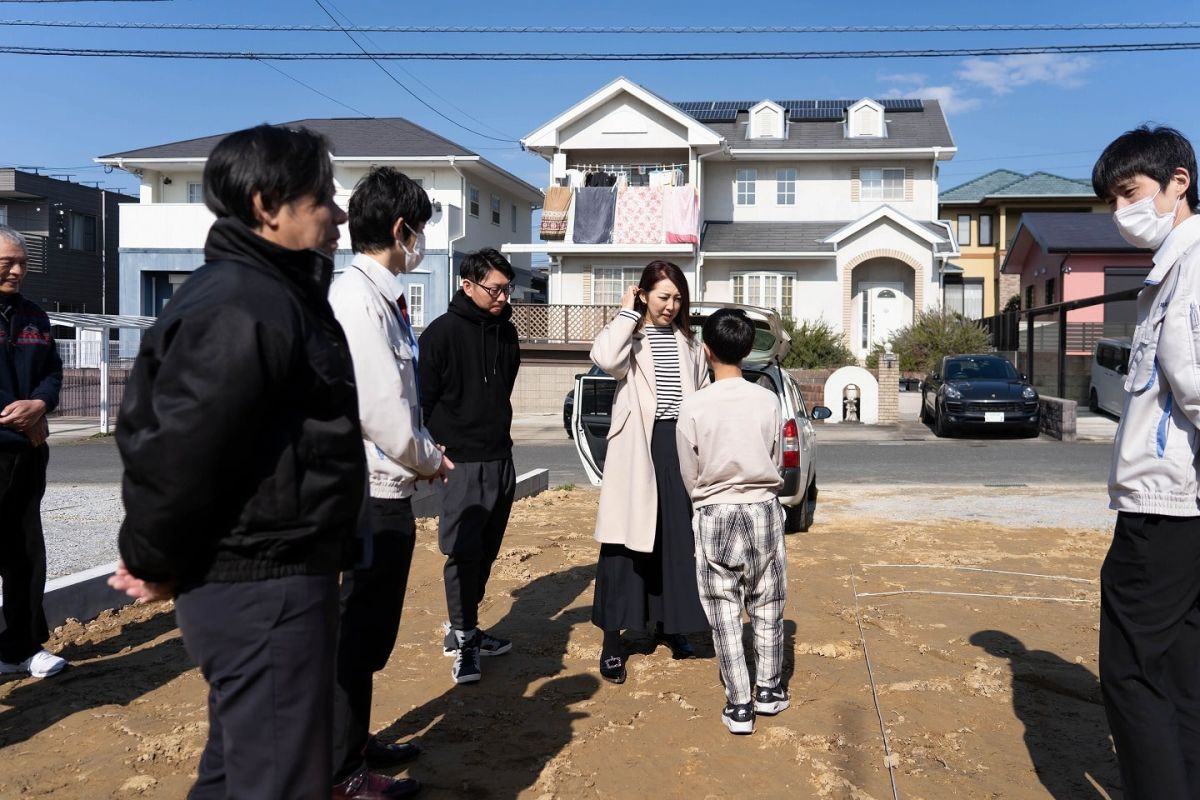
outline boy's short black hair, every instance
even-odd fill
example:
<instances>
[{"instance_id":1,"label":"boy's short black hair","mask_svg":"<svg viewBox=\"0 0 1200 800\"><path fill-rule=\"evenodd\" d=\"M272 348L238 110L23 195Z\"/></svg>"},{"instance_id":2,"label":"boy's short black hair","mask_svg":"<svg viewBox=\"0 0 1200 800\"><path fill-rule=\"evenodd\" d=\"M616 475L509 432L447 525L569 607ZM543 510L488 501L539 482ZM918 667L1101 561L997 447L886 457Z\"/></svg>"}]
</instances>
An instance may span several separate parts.
<instances>
[{"instance_id":1,"label":"boy's short black hair","mask_svg":"<svg viewBox=\"0 0 1200 800\"><path fill-rule=\"evenodd\" d=\"M737 309L722 308L713 313L704 323L702 331L703 342L707 345L713 357L721 363L733 366L738 365L752 351L755 335L754 325L744 311Z\"/></svg>"},{"instance_id":2,"label":"boy's short black hair","mask_svg":"<svg viewBox=\"0 0 1200 800\"><path fill-rule=\"evenodd\" d=\"M310 195L319 203L329 202L334 191L330 144L325 137L302 127L291 129L264 124L229 134L216 145L206 162L203 177L204 204L219 218L234 217L256 230L261 224L255 213L253 198L256 192L261 194L264 207L270 211Z\"/></svg>"},{"instance_id":3,"label":"boy's short black hair","mask_svg":"<svg viewBox=\"0 0 1200 800\"><path fill-rule=\"evenodd\" d=\"M470 281L476 284L480 284L484 281L491 270L499 270L510 282L515 279L515 272L506 258L497 250L490 248L485 248L475 252L467 254L461 262L459 272L460 279Z\"/></svg>"},{"instance_id":4,"label":"boy's short black hair","mask_svg":"<svg viewBox=\"0 0 1200 800\"><path fill-rule=\"evenodd\" d=\"M433 209L428 195L422 187L403 173L391 167L372 168L356 185L349 204L349 232L354 253L373 252L389 249L394 243L393 228L397 219L402 217L413 232L432 217Z\"/></svg>"},{"instance_id":5,"label":"boy's short black hair","mask_svg":"<svg viewBox=\"0 0 1200 800\"><path fill-rule=\"evenodd\" d=\"M1093 168L1092 183L1096 195L1107 202L1112 202L1114 191L1121 182L1138 175L1144 175L1156 181L1164 190L1175 170L1181 167L1187 170L1192 180L1186 192L1187 203L1192 211L1200 211L1200 196L1197 184L1196 157L1191 143L1176 129L1164 126L1151 127L1144 125L1123 134L1105 148Z\"/></svg>"}]
</instances>

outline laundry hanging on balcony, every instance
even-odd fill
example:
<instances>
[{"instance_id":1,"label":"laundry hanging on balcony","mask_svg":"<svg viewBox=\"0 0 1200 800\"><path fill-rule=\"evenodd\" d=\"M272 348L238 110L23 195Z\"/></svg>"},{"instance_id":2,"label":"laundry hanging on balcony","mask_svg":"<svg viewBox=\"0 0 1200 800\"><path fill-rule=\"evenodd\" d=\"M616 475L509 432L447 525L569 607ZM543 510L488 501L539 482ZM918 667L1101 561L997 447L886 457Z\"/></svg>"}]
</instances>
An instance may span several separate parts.
<instances>
[{"instance_id":1,"label":"laundry hanging on balcony","mask_svg":"<svg viewBox=\"0 0 1200 800\"><path fill-rule=\"evenodd\" d=\"M602 244L609 243L612 232L616 199L616 191L614 187L592 187L579 188L576 193L573 238L574 243L591 244Z\"/></svg>"},{"instance_id":2,"label":"laundry hanging on balcony","mask_svg":"<svg viewBox=\"0 0 1200 800\"><path fill-rule=\"evenodd\" d=\"M663 189L658 187L627 187L617 195L612 237L612 244L660 244L664 241Z\"/></svg>"},{"instance_id":3,"label":"laundry hanging on balcony","mask_svg":"<svg viewBox=\"0 0 1200 800\"><path fill-rule=\"evenodd\" d=\"M694 188L689 185L665 187L662 203L665 232L666 243L698 243L698 199Z\"/></svg>"},{"instance_id":4,"label":"laundry hanging on balcony","mask_svg":"<svg viewBox=\"0 0 1200 800\"><path fill-rule=\"evenodd\" d=\"M552 186L547 189L541 217L540 235L543 240L565 240L568 224L568 215L573 193L571 188L562 186Z\"/></svg>"}]
</instances>

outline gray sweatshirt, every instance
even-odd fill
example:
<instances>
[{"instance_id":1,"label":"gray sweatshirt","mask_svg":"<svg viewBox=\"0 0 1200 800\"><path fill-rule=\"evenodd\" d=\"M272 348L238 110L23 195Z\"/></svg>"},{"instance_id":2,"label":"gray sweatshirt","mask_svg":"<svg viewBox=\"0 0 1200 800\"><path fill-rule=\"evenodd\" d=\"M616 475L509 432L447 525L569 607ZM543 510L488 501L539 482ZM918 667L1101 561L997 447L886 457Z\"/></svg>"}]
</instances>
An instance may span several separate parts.
<instances>
[{"instance_id":1,"label":"gray sweatshirt","mask_svg":"<svg viewBox=\"0 0 1200 800\"><path fill-rule=\"evenodd\" d=\"M731 379L717 381L685 398L679 409L676 436L682 478L695 507L719 504L743 504L761 502L774 498L782 482L778 461L781 451L781 417L778 399L771 391L742 379Z\"/></svg>"}]
</instances>

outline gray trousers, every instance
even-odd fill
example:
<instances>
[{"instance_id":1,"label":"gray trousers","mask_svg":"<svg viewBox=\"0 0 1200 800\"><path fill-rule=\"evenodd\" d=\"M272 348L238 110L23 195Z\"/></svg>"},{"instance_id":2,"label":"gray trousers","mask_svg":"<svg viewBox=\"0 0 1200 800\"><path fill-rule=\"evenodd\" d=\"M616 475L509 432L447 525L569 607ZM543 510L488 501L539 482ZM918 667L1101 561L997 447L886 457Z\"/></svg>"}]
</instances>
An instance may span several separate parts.
<instances>
[{"instance_id":1,"label":"gray trousers","mask_svg":"<svg viewBox=\"0 0 1200 800\"><path fill-rule=\"evenodd\" d=\"M742 641L742 613L743 607L751 619L756 660L756 684L761 687L779 686L783 652L783 610L786 598L786 554L783 540L784 512L776 499L748 504L717 504L697 508L696 529L696 563L700 600L713 631L713 639L728 700L736 705L751 702L752 692Z\"/></svg>"},{"instance_id":2,"label":"gray trousers","mask_svg":"<svg viewBox=\"0 0 1200 800\"><path fill-rule=\"evenodd\" d=\"M478 626L478 607L483 597L492 566L499 552L515 494L516 479L513 461L509 459L480 462L456 462L442 493L442 507L439 522L439 546L446 559L443 572L449 620L453 629L468 631Z\"/></svg>"}]
</instances>

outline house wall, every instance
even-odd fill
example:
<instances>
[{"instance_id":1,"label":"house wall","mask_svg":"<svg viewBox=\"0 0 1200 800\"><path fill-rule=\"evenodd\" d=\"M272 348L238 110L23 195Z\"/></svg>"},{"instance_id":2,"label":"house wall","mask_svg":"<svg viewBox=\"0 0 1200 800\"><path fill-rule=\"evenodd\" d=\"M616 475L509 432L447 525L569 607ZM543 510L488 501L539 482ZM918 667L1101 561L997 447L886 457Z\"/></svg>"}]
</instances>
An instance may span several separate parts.
<instances>
[{"instance_id":1,"label":"house wall","mask_svg":"<svg viewBox=\"0 0 1200 800\"><path fill-rule=\"evenodd\" d=\"M834 311L839 308L841 298L836 260L832 255L826 259L749 259L745 260L713 258L705 260L702 267L704 286L704 301L733 302L732 274L744 272L764 272L793 273L795 277L791 309L776 309L781 315L790 316L798 322L824 318L836 330L841 330L843 315Z\"/></svg>"},{"instance_id":2,"label":"house wall","mask_svg":"<svg viewBox=\"0 0 1200 800\"><path fill-rule=\"evenodd\" d=\"M727 221L848 221L860 218L881 205L887 205L916 220L928 220L936 190L929 160L863 161L832 161L824 162L798 161L781 158L769 160L738 160L731 162L704 161L702 211L705 219ZM865 200L859 198L853 187L853 178L858 168L865 167L904 167L912 173L906 200ZM753 206L736 206L736 175L738 169L757 169L756 202ZM793 167L797 172L795 205L777 205L776 169Z\"/></svg>"},{"instance_id":3,"label":"house wall","mask_svg":"<svg viewBox=\"0 0 1200 800\"><path fill-rule=\"evenodd\" d=\"M630 95L622 93L560 129L558 146L560 150L642 150L656 148L689 148L686 127L655 108Z\"/></svg>"}]
</instances>

